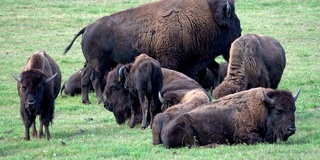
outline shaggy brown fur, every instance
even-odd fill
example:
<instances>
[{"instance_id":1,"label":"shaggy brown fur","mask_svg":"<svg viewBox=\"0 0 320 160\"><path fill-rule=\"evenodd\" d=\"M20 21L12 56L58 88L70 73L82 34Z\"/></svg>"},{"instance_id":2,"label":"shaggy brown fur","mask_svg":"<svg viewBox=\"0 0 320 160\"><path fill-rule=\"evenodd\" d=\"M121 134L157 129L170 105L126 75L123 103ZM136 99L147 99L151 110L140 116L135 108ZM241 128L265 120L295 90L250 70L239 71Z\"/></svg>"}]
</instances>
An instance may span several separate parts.
<instances>
[{"instance_id":1,"label":"shaggy brown fur","mask_svg":"<svg viewBox=\"0 0 320 160\"><path fill-rule=\"evenodd\" d=\"M261 88L256 88L229 95L207 104L197 107L189 112L181 115L168 123L166 129L162 129L161 140L167 148L198 145L202 146L216 144L236 144L240 143L253 144L260 142L276 143L277 138L285 142L288 138L288 137L295 133L295 120L294 122L295 102L299 92L294 96L292 96L291 92ZM263 94L263 90L268 97L267 99ZM269 102L271 97L273 102Z\"/></svg>"},{"instance_id":2,"label":"shaggy brown fur","mask_svg":"<svg viewBox=\"0 0 320 160\"><path fill-rule=\"evenodd\" d=\"M118 70L124 65L120 64L117 67L108 73L107 82L106 86L104 90L106 97L105 103L104 107L113 113L118 124L124 123L131 115L130 105L129 100L129 91L124 89L124 82L119 81ZM164 68L161 68L163 76L163 86L161 90L161 94L164 98L168 94L177 90L182 90L186 92L197 88L201 88L201 85L194 80L182 73L172 70ZM134 105L137 110L135 111L137 116L135 120L134 124L141 123L141 110L140 106L139 99L130 99L135 103ZM181 98L174 98L178 101L170 104L173 105L179 103ZM159 102L157 108L160 109L162 104ZM162 112L161 110L157 110L156 113ZM167 103L165 108L170 107Z\"/></svg>"},{"instance_id":3,"label":"shaggy brown fur","mask_svg":"<svg viewBox=\"0 0 320 160\"><path fill-rule=\"evenodd\" d=\"M285 52L280 43L272 37L268 37L263 35L252 34L248 34L242 36L233 42L230 51L230 57L227 75L223 82L218 86L217 86L213 92L213 97L217 99L226 95L256 87L263 87L276 89L281 79L286 63Z\"/></svg>"},{"instance_id":4,"label":"shaggy brown fur","mask_svg":"<svg viewBox=\"0 0 320 160\"><path fill-rule=\"evenodd\" d=\"M61 73L59 68L55 61L48 55L43 51L38 51L31 56L28 60L19 77L14 75L14 77L18 82L17 87L20 98L20 110L21 116L25 126L25 135L24 140L30 140L29 130L32 124L33 128L32 135L41 138L43 135L43 125L45 126L45 130L48 141L51 137L49 130L49 123L52 122L53 117L54 113L54 99L58 96L61 84ZM40 124L39 133L37 133L35 121L37 115L40 115Z\"/></svg>"},{"instance_id":5,"label":"shaggy brown fur","mask_svg":"<svg viewBox=\"0 0 320 160\"><path fill-rule=\"evenodd\" d=\"M147 118L149 112L151 121L150 124L151 127L155 115L157 111L158 95L163 85L163 76L160 63L156 60L150 57L146 54L141 54L137 56L133 64L123 66L123 70L119 68L119 76L125 80L124 87L130 91L130 99L138 98L141 105L142 113L142 121L141 128L144 129L148 126ZM131 115L130 126L134 128L135 113L136 109L132 103L131 108Z\"/></svg>"},{"instance_id":6,"label":"shaggy brown fur","mask_svg":"<svg viewBox=\"0 0 320 160\"><path fill-rule=\"evenodd\" d=\"M173 119L180 115L180 114L188 112L201 105L209 103L212 99L208 95L205 90L201 88L196 88L198 89L188 90L179 90L171 91L170 94L170 98L175 98L177 104L174 105L167 109L162 113L157 114L155 117L152 129L153 144L156 145L161 143L161 137L162 131L166 129L166 125Z\"/></svg>"},{"instance_id":7,"label":"shaggy brown fur","mask_svg":"<svg viewBox=\"0 0 320 160\"><path fill-rule=\"evenodd\" d=\"M133 62L135 57L142 53L146 53L160 62L161 66L167 68L179 71L190 77L194 77L198 72L212 63L216 63L214 60L216 56L223 55L228 61L230 45L233 41L241 35L240 21L235 13L234 0L161 0L153 2L103 17L79 31L65 51L66 52L70 49L76 38L83 34L81 45L85 59L93 66L95 77L100 82L96 85L101 85L103 80L103 76L106 71L114 67L119 63L123 64ZM213 72L217 71L210 66L209 69Z\"/></svg>"}]
</instances>

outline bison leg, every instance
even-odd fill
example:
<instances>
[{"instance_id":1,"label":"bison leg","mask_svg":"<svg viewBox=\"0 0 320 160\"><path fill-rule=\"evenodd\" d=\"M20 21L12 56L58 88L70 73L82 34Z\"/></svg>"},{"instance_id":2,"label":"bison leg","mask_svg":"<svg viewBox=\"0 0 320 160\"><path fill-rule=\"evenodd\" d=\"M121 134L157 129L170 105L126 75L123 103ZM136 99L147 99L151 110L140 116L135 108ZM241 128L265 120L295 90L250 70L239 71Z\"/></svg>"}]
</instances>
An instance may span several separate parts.
<instances>
[{"instance_id":1,"label":"bison leg","mask_svg":"<svg viewBox=\"0 0 320 160\"><path fill-rule=\"evenodd\" d=\"M25 130L24 139L25 141L29 141L30 139L30 129L31 125L33 125L34 124L35 126L35 120L36 116L30 115L26 112L29 112L23 109L20 110L20 111L23 122L25 126ZM37 131L35 130L34 130L35 132Z\"/></svg>"},{"instance_id":2,"label":"bison leg","mask_svg":"<svg viewBox=\"0 0 320 160\"><path fill-rule=\"evenodd\" d=\"M25 127L25 134L24 139L25 141L29 141L30 139L30 134L29 133L30 127L26 126Z\"/></svg>"},{"instance_id":3,"label":"bison leg","mask_svg":"<svg viewBox=\"0 0 320 160\"><path fill-rule=\"evenodd\" d=\"M171 119L167 113L160 113L158 114L154 117L154 118L152 126L152 141L153 145L157 145L161 143L162 143L161 138L161 133L163 126L165 122L170 121L170 119Z\"/></svg>"},{"instance_id":4,"label":"bison leg","mask_svg":"<svg viewBox=\"0 0 320 160\"><path fill-rule=\"evenodd\" d=\"M136 115L134 107L131 105L131 116L129 124L132 129L135 125L135 113Z\"/></svg>"},{"instance_id":5,"label":"bison leg","mask_svg":"<svg viewBox=\"0 0 320 160\"><path fill-rule=\"evenodd\" d=\"M92 79L92 84L94 88L95 92L96 90L97 101L98 99L98 104L102 104L104 101L102 89L102 85L101 84L103 83L98 83L101 81L98 79L94 79L93 81ZM88 91L89 93L90 89L89 87L91 86L88 86Z\"/></svg>"},{"instance_id":6,"label":"bison leg","mask_svg":"<svg viewBox=\"0 0 320 160\"><path fill-rule=\"evenodd\" d=\"M45 131L47 138L47 140L50 140L51 139L51 135L49 131L49 123L47 124L45 124Z\"/></svg>"},{"instance_id":7,"label":"bison leg","mask_svg":"<svg viewBox=\"0 0 320 160\"><path fill-rule=\"evenodd\" d=\"M148 124L147 123L147 118L148 114L149 106L148 100L146 95L143 95L139 93L139 97L141 105L142 111L142 122L141 129L143 129L147 128Z\"/></svg>"},{"instance_id":8,"label":"bison leg","mask_svg":"<svg viewBox=\"0 0 320 160\"><path fill-rule=\"evenodd\" d=\"M213 88L217 87L220 83L220 76L219 72L220 66L215 60L206 67L213 73L214 77L214 82L213 86L214 84Z\"/></svg>"},{"instance_id":9,"label":"bison leg","mask_svg":"<svg viewBox=\"0 0 320 160\"><path fill-rule=\"evenodd\" d=\"M38 135L38 139L41 139L43 136L43 124L41 120L40 123Z\"/></svg>"},{"instance_id":10,"label":"bison leg","mask_svg":"<svg viewBox=\"0 0 320 160\"><path fill-rule=\"evenodd\" d=\"M36 123L36 122L35 120L32 124L32 136L35 137L37 136Z\"/></svg>"},{"instance_id":11,"label":"bison leg","mask_svg":"<svg viewBox=\"0 0 320 160\"><path fill-rule=\"evenodd\" d=\"M186 146L190 147L194 145L198 145L194 135L194 128L193 130L191 119L192 119L189 115L185 114L184 114L175 119L170 121L163 130L161 136L162 141L164 145L168 148L173 148Z\"/></svg>"},{"instance_id":12,"label":"bison leg","mask_svg":"<svg viewBox=\"0 0 320 160\"><path fill-rule=\"evenodd\" d=\"M92 73L92 69L91 66L87 65L81 74L81 89L82 103L85 104L91 104L90 100L89 102L89 97L88 95L90 91L90 87L91 79L90 77Z\"/></svg>"}]
</instances>

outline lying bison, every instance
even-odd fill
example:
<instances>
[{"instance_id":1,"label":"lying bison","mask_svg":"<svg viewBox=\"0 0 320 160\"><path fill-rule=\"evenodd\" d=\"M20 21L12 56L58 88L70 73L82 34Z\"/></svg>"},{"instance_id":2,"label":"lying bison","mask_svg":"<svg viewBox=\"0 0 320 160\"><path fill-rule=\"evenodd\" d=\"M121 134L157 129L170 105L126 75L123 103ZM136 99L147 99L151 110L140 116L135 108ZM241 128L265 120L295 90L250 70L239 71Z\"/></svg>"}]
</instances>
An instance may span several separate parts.
<instances>
[{"instance_id":1,"label":"lying bison","mask_svg":"<svg viewBox=\"0 0 320 160\"><path fill-rule=\"evenodd\" d=\"M118 70L124 65L122 64L118 64L117 67L110 71L108 74L104 91L106 98L104 107L113 113L117 123L122 124L131 117L131 105L128 100L129 98L129 91L124 88L124 82L119 80ZM197 88L201 88L200 84L194 80L187 76L182 73L172 70L164 68L161 68L163 76L163 86L160 93L164 96L171 93L171 91L182 90L188 91ZM141 110L140 106L139 99L135 98L131 100L136 109L136 115L134 120L134 124L141 122ZM158 106L156 113L161 112L160 107L162 106ZM171 107L169 106L175 103L167 104L166 102L166 106ZM158 105L162 105L159 101ZM178 103L180 102L175 102Z\"/></svg>"},{"instance_id":2,"label":"lying bison","mask_svg":"<svg viewBox=\"0 0 320 160\"><path fill-rule=\"evenodd\" d=\"M95 77L98 81L97 86L102 85L104 72L115 66L119 63L126 63L133 62L135 57L142 53L146 53L160 62L161 66L167 68L179 71L191 77L195 77L199 71L205 69L206 66L210 64L209 68L212 72L217 73L219 65L214 61L215 57L222 54L227 61L229 57L229 51L231 43L241 35L240 21L235 13L234 0L158 0L141 6L116 13L109 16L102 17L92 24L85 27L79 31L65 51L65 53L70 49L77 37L83 34L81 43L83 54L87 62L91 64L94 70ZM103 97L100 87L95 87L97 94L99 103L103 102Z\"/></svg>"},{"instance_id":3,"label":"lying bison","mask_svg":"<svg viewBox=\"0 0 320 160\"><path fill-rule=\"evenodd\" d=\"M78 70L69 77L62 86L60 93L62 96L64 92L64 94L67 95L73 96L77 94L81 94L81 91L84 91L84 89L81 89L83 85L82 84L81 75L86 71L86 67L84 67ZM93 88L92 83L88 83L88 88L89 86L88 92L91 91L93 91Z\"/></svg>"},{"instance_id":4,"label":"lying bison","mask_svg":"<svg viewBox=\"0 0 320 160\"><path fill-rule=\"evenodd\" d=\"M226 78L224 80L219 86L217 86L213 92L213 97L216 99L224 96L230 94L244 90L257 87L263 87L276 89L281 79L286 63L285 52L280 43L276 40L274 38L262 35L252 34L248 34L243 36L242 36L233 42L230 51L230 56L228 69Z\"/></svg>"},{"instance_id":5,"label":"lying bison","mask_svg":"<svg viewBox=\"0 0 320 160\"><path fill-rule=\"evenodd\" d=\"M141 128L144 129L148 126L147 117L148 113L150 113L151 125L155 115L157 111L158 95L163 85L163 76L160 63L156 60L150 57L146 54L141 54L136 57L135 61L131 64L126 65L119 69L119 76L120 80L124 78L124 88L130 90L130 100L134 98L138 98L141 105L142 115L142 121ZM131 105L131 115L130 126L134 128L134 121L136 106Z\"/></svg>"},{"instance_id":6,"label":"lying bison","mask_svg":"<svg viewBox=\"0 0 320 160\"><path fill-rule=\"evenodd\" d=\"M161 93L159 96L160 101L164 104L168 101L173 101L173 103L176 102L174 105L167 109L162 113L159 113L155 116L152 128L152 136L153 144L156 145L162 143L161 140L161 136L162 130L165 130L166 126L171 120L175 118L179 115L190 111L194 109L203 104L207 104L207 103L211 102L211 97L207 94L205 90L201 88L195 88L197 89L187 90L175 90L168 93L165 97L161 97Z\"/></svg>"},{"instance_id":7,"label":"lying bison","mask_svg":"<svg viewBox=\"0 0 320 160\"><path fill-rule=\"evenodd\" d=\"M248 90L235 93L221 98L208 104L200 106L187 113L182 114L177 118L170 121L162 131L160 136L164 146L169 148L186 146L190 147L195 145L206 146L211 146L217 144L237 144L241 143L250 144L254 144L260 142L275 143L279 139L282 141L286 141L296 131L295 124L295 101L297 100L300 90L293 96L291 92L287 91L261 88L255 88Z\"/></svg>"},{"instance_id":8,"label":"lying bison","mask_svg":"<svg viewBox=\"0 0 320 160\"><path fill-rule=\"evenodd\" d=\"M41 138L43 135L43 124L45 127L45 131L48 141L51 137L49 130L49 124L52 120L54 115L54 101L56 98L58 96L61 84L61 73L59 68L55 61L47 54L43 51L38 51L31 56L28 60L19 77L13 74L13 76L18 82L18 93L20 97L20 113L25 126L25 133L24 140L30 140L30 136L29 131L32 124L33 131L32 135ZM35 121L37 115L40 115L40 125L39 132L37 133Z\"/></svg>"}]
</instances>

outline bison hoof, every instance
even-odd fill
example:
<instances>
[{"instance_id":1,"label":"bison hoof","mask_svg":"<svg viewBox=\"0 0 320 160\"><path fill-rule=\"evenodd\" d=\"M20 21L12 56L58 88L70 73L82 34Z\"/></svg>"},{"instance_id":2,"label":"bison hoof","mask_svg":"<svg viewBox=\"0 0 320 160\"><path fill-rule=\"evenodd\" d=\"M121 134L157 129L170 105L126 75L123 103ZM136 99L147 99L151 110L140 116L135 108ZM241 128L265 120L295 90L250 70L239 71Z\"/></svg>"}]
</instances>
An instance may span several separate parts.
<instances>
[{"instance_id":1,"label":"bison hoof","mask_svg":"<svg viewBox=\"0 0 320 160\"><path fill-rule=\"evenodd\" d=\"M24 137L24 141L30 141L30 137Z\"/></svg>"},{"instance_id":2,"label":"bison hoof","mask_svg":"<svg viewBox=\"0 0 320 160\"><path fill-rule=\"evenodd\" d=\"M88 101L82 101L82 103L87 105L91 104L91 102L87 100Z\"/></svg>"}]
</instances>

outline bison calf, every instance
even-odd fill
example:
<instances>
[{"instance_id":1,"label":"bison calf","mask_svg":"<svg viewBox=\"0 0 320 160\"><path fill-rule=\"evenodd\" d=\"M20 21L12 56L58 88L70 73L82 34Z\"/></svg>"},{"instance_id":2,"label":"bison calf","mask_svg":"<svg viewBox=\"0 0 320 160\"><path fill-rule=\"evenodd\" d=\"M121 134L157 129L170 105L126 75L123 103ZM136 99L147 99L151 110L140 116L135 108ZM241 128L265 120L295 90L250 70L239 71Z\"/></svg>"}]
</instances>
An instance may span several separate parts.
<instances>
[{"instance_id":1,"label":"bison calf","mask_svg":"<svg viewBox=\"0 0 320 160\"><path fill-rule=\"evenodd\" d=\"M54 115L54 101L56 98L58 96L61 84L61 73L59 68L56 62L47 54L43 51L38 51L31 56L28 60L20 76L13 75L18 82L18 93L20 97L20 113L25 126L25 133L24 140L30 140L29 130L32 124L33 128L32 135L41 138L43 135L43 124L45 127L45 131L48 141L51 137L49 130L49 124L52 120ZM40 125L39 132L37 133L35 120L37 115L40 115Z\"/></svg>"},{"instance_id":2,"label":"bison calf","mask_svg":"<svg viewBox=\"0 0 320 160\"><path fill-rule=\"evenodd\" d=\"M148 126L147 121L147 116L150 111L150 117L151 121L150 124L152 124L153 119L156 113L156 109L158 100L158 93L161 89L163 85L163 76L160 63L156 60L152 58L145 54L140 54L135 60L132 64L126 65L119 69L119 76L125 80L124 87L130 91L130 100L137 96L141 105L142 113L142 121L141 128L145 128ZM136 110L132 104L130 126L133 127L135 114Z\"/></svg>"}]
</instances>

